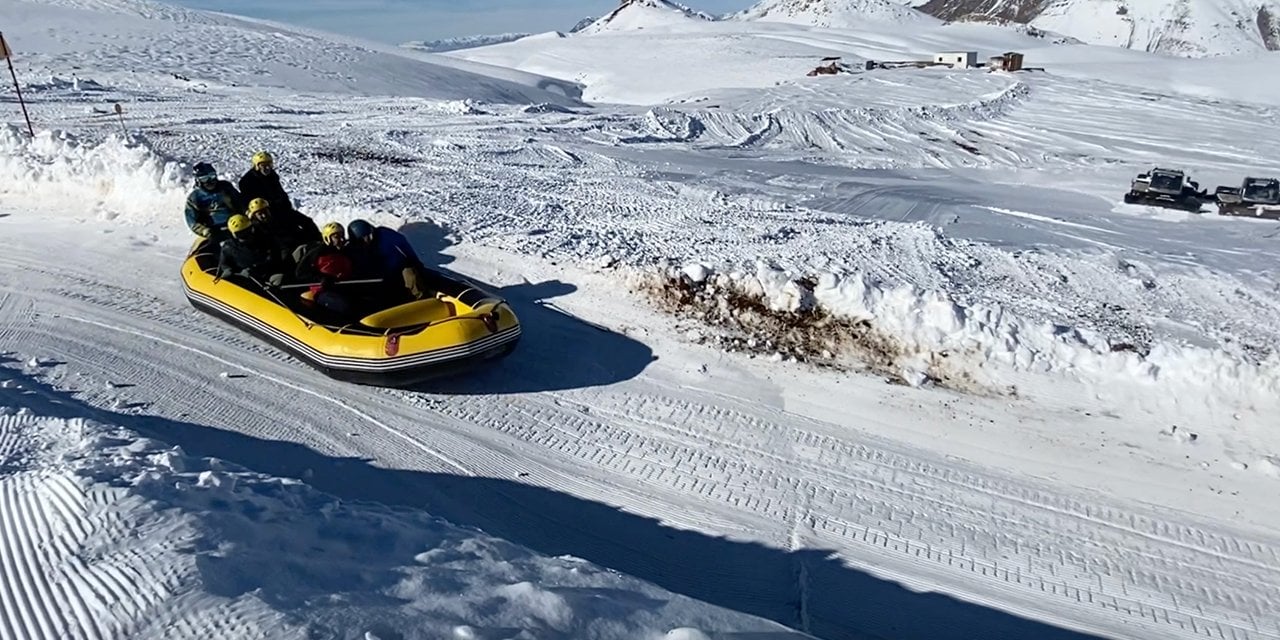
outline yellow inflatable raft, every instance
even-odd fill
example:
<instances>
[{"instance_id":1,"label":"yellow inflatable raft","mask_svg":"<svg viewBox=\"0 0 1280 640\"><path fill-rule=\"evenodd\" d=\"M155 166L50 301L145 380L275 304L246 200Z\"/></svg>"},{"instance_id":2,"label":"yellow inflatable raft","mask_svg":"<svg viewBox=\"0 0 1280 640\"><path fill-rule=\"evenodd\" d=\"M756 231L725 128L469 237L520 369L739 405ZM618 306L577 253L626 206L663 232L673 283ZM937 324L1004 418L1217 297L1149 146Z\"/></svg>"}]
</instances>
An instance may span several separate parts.
<instances>
[{"instance_id":1,"label":"yellow inflatable raft","mask_svg":"<svg viewBox=\"0 0 1280 640\"><path fill-rule=\"evenodd\" d=\"M216 275L218 257L206 239L196 242L181 269L185 293L194 307L256 335L336 379L377 386L404 386L459 370L482 361L503 357L513 350L521 334L519 321L506 301L467 282L457 280L427 269L426 281L437 297L382 308L358 317L338 321L312 309L301 297L306 287L267 290L250 280L237 277L218 279ZM350 284L355 289L364 285Z\"/></svg>"}]
</instances>

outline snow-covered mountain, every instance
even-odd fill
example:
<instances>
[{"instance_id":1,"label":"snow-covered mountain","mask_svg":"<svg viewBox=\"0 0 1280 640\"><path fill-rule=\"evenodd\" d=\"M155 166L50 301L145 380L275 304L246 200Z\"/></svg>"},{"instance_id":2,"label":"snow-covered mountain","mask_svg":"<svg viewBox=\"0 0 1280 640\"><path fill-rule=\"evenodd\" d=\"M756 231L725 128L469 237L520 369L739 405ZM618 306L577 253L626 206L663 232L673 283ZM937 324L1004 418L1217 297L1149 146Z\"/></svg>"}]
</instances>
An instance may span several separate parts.
<instances>
[{"instance_id":1,"label":"snow-covered mountain","mask_svg":"<svg viewBox=\"0 0 1280 640\"><path fill-rule=\"evenodd\" d=\"M1022 23L1071 36L1087 42L1190 57L1200 57L1280 49L1280 0L930 0L917 6L921 11L945 20L979 20Z\"/></svg>"},{"instance_id":2,"label":"snow-covered mountain","mask_svg":"<svg viewBox=\"0 0 1280 640\"><path fill-rule=\"evenodd\" d=\"M885 22L896 23L913 22L931 19L901 0L763 0L746 10L734 15L732 19L770 21L803 24L832 28L846 28L857 27L868 22Z\"/></svg>"},{"instance_id":3,"label":"snow-covered mountain","mask_svg":"<svg viewBox=\"0 0 1280 640\"><path fill-rule=\"evenodd\" d=\"M622 0L619 6L611 12L578 31L583 34L590 34L620 31L630 31L656 27L678 26L693 21L714 21L714 17L681 4L667 0Z\"/></svg>"},{"instance_id":4,"label":"snow-covered mountain","mask_svg":"<svg viewBox=\"0 0 1280 640\"><path fill-rule=\"evenodd\" d=\"M1075 38L1084 42L1190 57L1204 57L1280 49L1280 0L762 0L750 8L731 17L735 19L799 23L823 27L856 28L866 22L906 23L930 16L947 21L973 21L1023 24Z\"/></svg>"}]
</instances>

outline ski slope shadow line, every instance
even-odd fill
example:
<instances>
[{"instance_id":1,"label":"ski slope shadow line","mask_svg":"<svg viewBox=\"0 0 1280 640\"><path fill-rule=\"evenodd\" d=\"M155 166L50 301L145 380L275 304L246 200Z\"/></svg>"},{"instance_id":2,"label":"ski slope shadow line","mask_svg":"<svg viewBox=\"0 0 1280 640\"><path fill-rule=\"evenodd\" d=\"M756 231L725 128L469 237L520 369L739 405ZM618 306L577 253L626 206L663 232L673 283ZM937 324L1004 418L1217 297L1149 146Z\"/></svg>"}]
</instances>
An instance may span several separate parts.
<instances>
[{"instance_id":1,"label":"ski slope shadow line","mask_svg":"<svg viewBox=\"0 0 1280 640\"><path fill-rule=\"evenodd\" d=\"M325 455L299 443L256 438L221 427L152 416L118 413L94 407L15 369L18 361L0 355L0 382L0 401L19 404L48 417L83 418L126 427L143 436L181 447L188 456L217 458L252 471L278 477L304 479L313 487L343 500L421 510L457 525L470 527L549 556L570 555L644 580L675 593L747 614L763 617L826 640L1090 640L1094 637L936 593L919 593L842 564L830 550L806 548L793 551L682 530L597 502L511 480L381 468L364 459ZM256 574L240 572L233 581L219 575L208 575L205 585L230 598L257 589L260 598L285 612L297 594L271 592L275 585L264 577L290 569L286 566L270 566L271 560L255 557ZM735 640L784 640L780 634L712 635ZM236 566L235 558L223 558L219 564ZM203 570L214 571L217 564L202 563ZM412 564L412 558L387 560Z\"/></svg>"}]
</instances>

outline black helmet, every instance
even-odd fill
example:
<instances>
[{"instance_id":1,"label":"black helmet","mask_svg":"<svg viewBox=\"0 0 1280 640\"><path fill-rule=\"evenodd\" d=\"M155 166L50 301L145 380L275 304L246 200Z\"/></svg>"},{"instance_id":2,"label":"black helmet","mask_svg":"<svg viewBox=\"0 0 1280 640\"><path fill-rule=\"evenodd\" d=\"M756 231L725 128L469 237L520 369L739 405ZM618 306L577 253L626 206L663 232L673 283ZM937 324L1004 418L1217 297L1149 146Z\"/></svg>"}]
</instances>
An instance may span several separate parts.
<instances>
[{"instance_id":1,"label":"black helmet","mask_svg":"<svg viewBox=\"0 0 1280 640\"><path fill-rule=\"evenodd\" d=\"M193 173L197 184L202 185L211 185L217 181L217 173L213 166L206 162L199 162L193 168Z\"/></svg>"}]
</instances>

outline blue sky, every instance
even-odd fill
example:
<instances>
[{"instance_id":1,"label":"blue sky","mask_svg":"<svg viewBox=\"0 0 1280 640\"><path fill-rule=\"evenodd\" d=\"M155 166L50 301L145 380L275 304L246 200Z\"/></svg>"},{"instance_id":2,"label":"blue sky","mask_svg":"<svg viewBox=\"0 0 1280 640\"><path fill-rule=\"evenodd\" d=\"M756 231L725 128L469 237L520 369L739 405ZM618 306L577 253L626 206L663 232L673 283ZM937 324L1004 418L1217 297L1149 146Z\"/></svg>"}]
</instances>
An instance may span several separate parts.
<instances>
[{"instance_id":1,"label":"blue sky","mask_svg":"<svg viewBox=\"0 0 1280 640\"><path fill-rule=\"evenodd\" d=\"M413 40L428 40L453 36L513 32L537 32L569 29L582 17L603 15L617 6L618 0L169 0L176 4L286 22L396 44ZM714 15L739 10L752 4L752 0L690 0L682 3Z\"/></svg>"}]
</instances>

